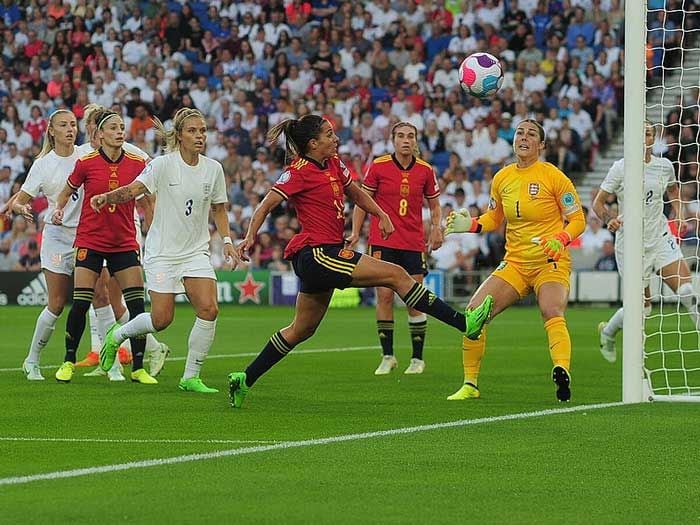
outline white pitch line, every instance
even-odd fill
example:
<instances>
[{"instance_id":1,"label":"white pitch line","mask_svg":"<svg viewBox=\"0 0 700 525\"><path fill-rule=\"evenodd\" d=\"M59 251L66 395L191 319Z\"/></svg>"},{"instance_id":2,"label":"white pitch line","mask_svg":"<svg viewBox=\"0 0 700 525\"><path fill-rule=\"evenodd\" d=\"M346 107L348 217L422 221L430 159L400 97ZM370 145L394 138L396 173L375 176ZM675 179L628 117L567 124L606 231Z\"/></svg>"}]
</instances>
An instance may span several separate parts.
<instances>
[{"instance_id":1,"label":"white pitch line","mask_svg":"<svg viewBox=\"0 0 700 525\"><path fill-rule=\"evenodd\" d=\"M65 438L43 437L26 437L0 436L0 442L4 441L9 442L49 442L102 443L115 443L119 444L132 443L150 443L173 444L275 444L281 442L274 440L237 440L215 439L138 439L90 438Z\"/></svg>"},{"instance_id":2,"label":"white pitch line","mask_svg":"<svg viewBox=\"0 0 700 525\"><path fill-rule=\"evenodd\" d=\"M296 350L289 354L290 356L302 354L331 353L336 353L376 349L381 348L377 346L355 346L353 347L325 348L300 350ZM215 354L207 356L207 360L228 358L247 357L256 357L260 352L248 352L246 353L224 354ZM0 372L13 372L22 371L22 367L17 367L13 368L0 368ZM182 356L180 357L172 357L165 360L167 361L182 361L186 360L186 356ZM41 369L54 369L59 367L61 365L48 365L44 366L41 366Z\"/></svg>"},{"instance_id":3,"label":"white pitch line","mask_svg":"<svg viewBox=\"0 0 700 525\"><path fill-rule=\"evenodd\" d=\"M200 461L272 451L324 445L382 437L416 433L434 430L463 427L497 422L519 420L622 406L623 402L613 402L569 407L558 409L550 409L538 411L440 423L370 432L350 434L323 438L283 442L275 444L239 448L212 452L183 455L179 456L84 468L5 478L0 478L0 486L25 484L37 481L70 478L135 469Z\"/></svg>"}]
</instances>

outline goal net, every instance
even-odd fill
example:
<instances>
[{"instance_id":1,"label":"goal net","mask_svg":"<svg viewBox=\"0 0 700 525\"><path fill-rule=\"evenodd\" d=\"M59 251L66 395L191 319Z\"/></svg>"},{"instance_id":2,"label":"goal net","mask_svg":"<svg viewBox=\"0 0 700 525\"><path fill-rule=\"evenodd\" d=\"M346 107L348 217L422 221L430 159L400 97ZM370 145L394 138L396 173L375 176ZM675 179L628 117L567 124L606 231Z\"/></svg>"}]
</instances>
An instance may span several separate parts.
<instances>
[{"instance_id":1,"label":"goal net","mask_svg":"<svg viewBox=\"0 0 700 525\"><path fill-rule=\"evenodd\" d=\"M653 155L666 157L672 162L679 190L678 196L666 194L665 210L672 233L681 249L684 263L665 266L663 278L654 275L649 285L654 309L644 322L643 366L646 398L655 400L700 401L700 320L698 316L698 301L700 290L700 175L699 167L700 117L699 105L700 81L700 0L647 0L646 21L646 75L645 118L656 125L657 135L653 150ZM674 215L679 208L683 216L681 221Z\"/></svg>"}]
</instances>

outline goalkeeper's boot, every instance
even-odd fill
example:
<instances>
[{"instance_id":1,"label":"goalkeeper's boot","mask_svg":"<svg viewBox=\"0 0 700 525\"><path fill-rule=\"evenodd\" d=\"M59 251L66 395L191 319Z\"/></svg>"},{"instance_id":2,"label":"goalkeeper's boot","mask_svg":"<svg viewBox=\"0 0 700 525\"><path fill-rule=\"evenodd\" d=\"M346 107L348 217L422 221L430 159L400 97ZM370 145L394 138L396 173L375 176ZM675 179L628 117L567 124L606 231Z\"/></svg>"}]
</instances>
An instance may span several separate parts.
<instances>
[{"instance_id":1,"label":"goalkeeper's boot","mask_svg":"<svg viewBox=\"0 0 700 525\"><path fill-rule=\"evenodd\" d=\"M571 381L570 374L564 367L558 365L553 367L552 372L552 378L557 387L556 394L557 399L561 402L568 402L571 397L570 385Z\"/></svg>"},{"instance_id":2,"label":"goalkeeper's boot","mask_svg":"<svg viewBox=\"0 0 700 525\"><path fill-rule=\"evenodd\" d=\"M60 366L55 375L56 381L67 383L71 381L75 368L75 364L71 362L67 361Z\"/></svg>"},{"instance_id":3,"label":"goalkeeper's boot","mask_svg":"<svg viewBox=\"0 0 700 525\"><path fill-rule=\"evenodd\" d=\"M218 393L219 390L212 388L206 386L199 377L194 377L187 379L182 379L179 381L178 388L180 390L189 392L206 393Z\"/></svg>"},{"instance_id":4,"label":"goalkeeper's boot","mask_svg":"<svg viewBox=\"0 0 700 525\"><path fill-rule=\"evenodd\" d=\"M233 372L228 375L229 387L229 397L232 408L240 408L250 389L246 384L246 372Z\"/></svg>"},{"instance_id":5,"label":"goalkeeper's boot","mask_svg":"<svg viewBox=\"0 0 700 525\"><path fill-rule=\"evenodd\" d=\"M103 371L107 372L113 365L116 358L119 347L119 343L116 342L113 333L120 325L118 323L114 323L107 332L99 355L100 362L99 364Z\"/></svg>"},{"instance_id":6,"label":"goalkeeper's boot","mask_svg":"<svg viewBox=\"0 0 700 525\"><path fill-rule=\"evenodd\" d=\"M412 358L409 365L404 372L404 374L409 375L413 375L422 374L425 369L425 364L424 360L416 358Z\"/></svg>"},{"instance_id":7,"label":"goalkeeper's boot","mask_svg":"<svg viewBox=\"0 0 700 525\"><path fill-rule=\"evenodd\" d=\"M157 380L148 374L148 372L142 368L131 372L131 381L143 384L151 385L158 384Z\"/></svg>"},{"instance_id":8,"label":"goalkeeper's boot","mask_svg":"<svg viewBox=\"0 0 700 525\"><path fill-rule=\"evenodd\" d=\"M93 367L99 365L99 353L94 351L90 351L85 357L84 359L80 361L75 364L76 367Z\"/></svg>"},{"instance_id":9,"label":"goalkeeper's boot","mask_svg":"<svg viewBox=\"0 0 700 525\"><path fill-rule=\"evenodd\" d=\"M22 368L26 376L28 381L41 381L45 380L40 370L39 364L35 362L30 362L28 359L23 362Z\"/></svg>"},{"instance_id":10,"label":"goalkeeper's boot","mask_svg":"<svg viewBox=\"0 0 700 525\"><path fill-rule=\"evenodd\" d=\"M149 373L152 377L156 377L164 367L166 358L170 355L171 349L164 343L160 342L157 347L152 350L149 354Z\"/></svg>"},{"instance_id":11,"label":"goalkeeper's boot","mask_svg":"<svg viewBox=\"0 0 700 525\"><path fill-rule=\"evenodd\" d=\"M615 338L607 336L604 332L607 323L601 321L598 325L599 338L600 344L600 351L604 359L610 363L616 363L616 346Z\"/></svg>"},{"instance_id":12,"label":"goalkeeper's boot","mask_svg":"<svg viewBox=\"0 0 700 525\"><path fill-rule=\"evenodd\" d=\"M458 400L475 399L480 398L480 392L477 386L469 382L465 382L459 390L453 394L447 397L447 400Z\"/></svg>"},{"instance_id":13,"label":"goalkeeper's boot","mask_svg":"<svg viewBox=\"0 0 700 525\"><path fill-rule=\"evenodd\" d=\"M489 321L493 306L494 301L492 295L487 295L479 306L472 309L465 309L466 327L465 336L471 340L477 340L480 336L482 331L483 325Z\"/></svg>"},{"instance_id":14,"label":"goalkeeper's boot","mask_svg":"<svg viewBox=\"0 0 700 525\"><path fill-rule=\"evenodd\" d=\"M388 375L393 369L397 367L398 363L396 358L392 355L384 355L379 365L375 370L374 375Z\"/></svg>"},{"instance_id":15,"label":"goalkeeper's boot","mask_svg":"<svg viewBox=\"0 0 700 525\"><path fill-rule=\"evenodd\" d=\"M124 347L120 347L118 350L117 354L119 362L123 365L131 364L132 360L132 355L130 350Z\"/></svg>"}]
</instances>

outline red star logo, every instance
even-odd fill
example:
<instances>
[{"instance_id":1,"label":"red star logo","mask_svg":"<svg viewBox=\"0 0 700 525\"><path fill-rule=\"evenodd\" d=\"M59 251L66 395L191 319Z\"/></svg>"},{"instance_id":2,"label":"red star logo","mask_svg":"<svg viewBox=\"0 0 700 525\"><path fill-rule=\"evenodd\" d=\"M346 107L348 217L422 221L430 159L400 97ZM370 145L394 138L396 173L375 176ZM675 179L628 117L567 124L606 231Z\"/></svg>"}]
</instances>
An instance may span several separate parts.
<instances>
[{"instance_id":1,"label":"red star logo","mask_svg":"<svg viewBox=\"0 0 700 525\"><path fill-rule=\"evenodd\" d=\"M259 295L260 291L265 287L265 283L255 281L252 273L248 273L244 281L235 283L233 284L240 292L238 303L242 304L248 301L251 301L259 305L261 301Z\"/></svg>"}]
</instances>

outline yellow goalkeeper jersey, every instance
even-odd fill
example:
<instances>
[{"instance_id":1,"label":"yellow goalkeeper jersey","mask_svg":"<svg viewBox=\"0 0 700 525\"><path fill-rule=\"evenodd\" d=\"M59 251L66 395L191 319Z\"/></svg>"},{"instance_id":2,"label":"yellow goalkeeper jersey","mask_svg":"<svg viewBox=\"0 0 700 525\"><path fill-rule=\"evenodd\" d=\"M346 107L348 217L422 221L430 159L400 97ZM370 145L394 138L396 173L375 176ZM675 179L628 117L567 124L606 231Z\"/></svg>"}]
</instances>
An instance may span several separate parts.
<instances>
[{"instance_id":1,"label":"yellow goalkeeper jersey","mask_svg":"<svg viewBox=\"0 0 700 525\"><path fill-rule=\"evenodd\" d=\"M480 220L488 232L502 222L504 217L507 221L506 232L506 261L529 267L540 266L547 263L547 258L540 247L531 240L536 237L549 237L565 229L567 222L574 228L566 228L573 240L581 234L585 225L585 220L580 199L570 179L561 170L549 163L539 161L527 168L518 168L516 164L511 164L500 170L494 177L491 188L489 210ZM567 249L560 260L570 262L570 256ZM487 224L493 220L492 226Z\"/></svg>"}]
</instances>

